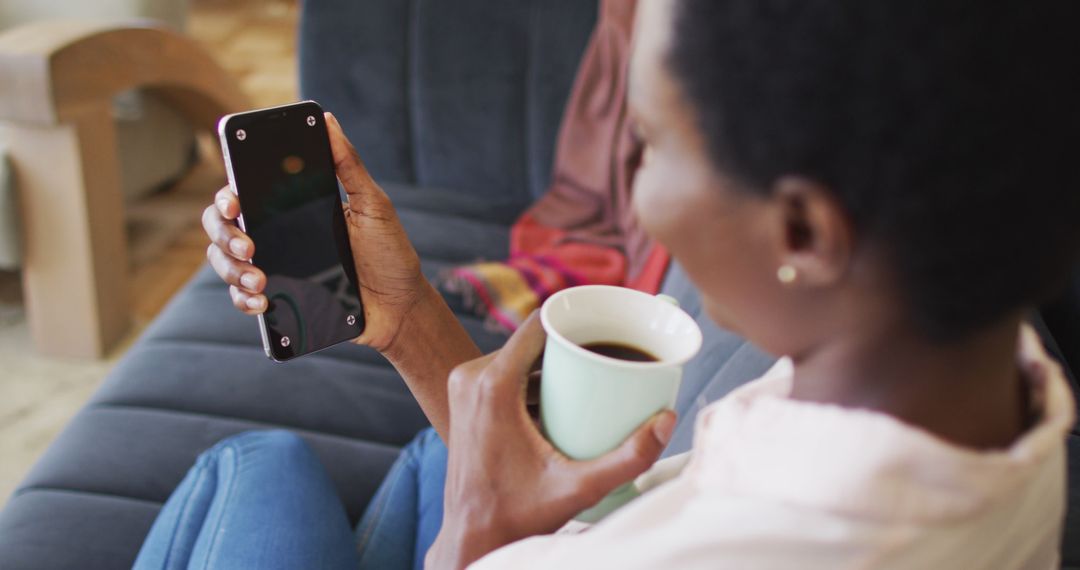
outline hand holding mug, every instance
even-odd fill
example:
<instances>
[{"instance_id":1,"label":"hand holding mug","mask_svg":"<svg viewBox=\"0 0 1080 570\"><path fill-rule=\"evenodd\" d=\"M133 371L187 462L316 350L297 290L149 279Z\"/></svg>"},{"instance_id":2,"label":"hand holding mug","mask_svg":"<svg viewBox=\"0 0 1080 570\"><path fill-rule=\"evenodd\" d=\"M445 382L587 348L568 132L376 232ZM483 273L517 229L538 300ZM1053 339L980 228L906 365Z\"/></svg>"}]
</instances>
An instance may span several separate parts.
<instances>
[{"instance_id":1,"label":"hand holding mug","mask_svg":"<svg viewBox=\"0 0 1080 570\"><path fill-rule=\"evenodd\" d=\"M682 365L699 351L703 336L696 322L671 299L620 287L592 285L565 289L551 296L539 311L547 335L540 388L540 410L544 433L557 449L571 458L585 460L602 456L618 446L646 419L674 406L682 375ZM637 495L627 486L575 518L584 522L595 522Z\"/></svg>"},{"instance_id":2,"label":"hand holding mug","mask_svg":"<svg viewBox=\"0 0 1080 570\"><path fill-rule=\"evenodd\" d=\"M639 421L635 429L607 454L587 461L576 461L559 452L540 432L525 407L529 371L543 350L546 336L535 312L498 352L459 366L451 375L449 389L450 403L449 458L445 495L445 512L442 530L428 555L429 567L461 568L498 547L533 535L553 532L582 510L649 468L655 461L671 436L675 420L673 412L665 411Z\"/></svg>"}]
</instances>

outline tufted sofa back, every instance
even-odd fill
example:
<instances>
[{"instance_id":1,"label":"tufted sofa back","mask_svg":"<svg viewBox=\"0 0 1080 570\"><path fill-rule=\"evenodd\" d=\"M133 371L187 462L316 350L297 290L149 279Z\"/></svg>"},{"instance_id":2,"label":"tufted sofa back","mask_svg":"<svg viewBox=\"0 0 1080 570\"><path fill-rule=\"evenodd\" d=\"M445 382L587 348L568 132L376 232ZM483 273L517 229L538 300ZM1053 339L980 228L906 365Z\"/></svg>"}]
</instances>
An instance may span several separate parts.
<instances>
[{"instance_id":1,"label":"tufted sofa back","mask_svg":"<svg viewBox=\"0 0 1080 570\"><path fill-rule=\"evenodd\" d=\"M315 99L337 115L375 177L381 181L440 189L488 201L513 214L523 210L547 189L558 125L580 60L596 18L597 2L577 0L324 0L303 2L300 30L300 86L303 97Z\"/></svg>"}]
</instances>

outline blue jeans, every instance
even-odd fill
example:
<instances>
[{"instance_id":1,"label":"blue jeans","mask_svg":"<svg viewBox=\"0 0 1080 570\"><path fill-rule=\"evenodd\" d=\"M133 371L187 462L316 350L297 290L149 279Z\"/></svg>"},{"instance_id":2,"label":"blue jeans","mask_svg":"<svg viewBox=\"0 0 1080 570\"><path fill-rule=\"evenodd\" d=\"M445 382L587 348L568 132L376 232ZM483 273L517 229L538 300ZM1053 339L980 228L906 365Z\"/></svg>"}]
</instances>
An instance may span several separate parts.
<instances>
[{"instance_id":1,"label":"blue jeans","mask_svg":"<svg viewBox=\"0 0 1080 570\"><path fill-rule=\"evenodd\" d=\"M252 431L227 438L202 454L166 503L146 538L134 566L136 570L153 569L255 568L265 569L306 568L336 569L379 568L388 570L421 568L426 551L438 533L442 517L442 494L445 478L446 448L431 429L421 432L403 451L377 492L356 531L350 529L345 510L323 466L303 440L287 431Z\"/></svg>"}]
</instances>

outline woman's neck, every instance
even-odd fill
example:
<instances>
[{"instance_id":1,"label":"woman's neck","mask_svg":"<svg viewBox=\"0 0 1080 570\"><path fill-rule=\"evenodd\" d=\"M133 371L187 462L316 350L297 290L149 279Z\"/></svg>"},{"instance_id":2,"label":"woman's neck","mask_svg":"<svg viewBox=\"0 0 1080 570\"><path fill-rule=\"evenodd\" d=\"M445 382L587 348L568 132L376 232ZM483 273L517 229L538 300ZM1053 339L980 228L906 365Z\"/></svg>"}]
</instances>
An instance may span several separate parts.
<instances>
[{"instance_id":1,"label":"woman's neck","mask_svg":"<svg viewBox=\"0 0 1080 570\"><path fill-rule=\"evenodd\" d=\"M1007 448L1026 428L1026 387L1017 370L1016 354L1020 320L1017 316L961 342L953 343L932 343L909 330L860 331L793 358L795 369L792 399L832 404L881 412L928 431L950 442L975 449Z\"/></svg>"}]
</instances>

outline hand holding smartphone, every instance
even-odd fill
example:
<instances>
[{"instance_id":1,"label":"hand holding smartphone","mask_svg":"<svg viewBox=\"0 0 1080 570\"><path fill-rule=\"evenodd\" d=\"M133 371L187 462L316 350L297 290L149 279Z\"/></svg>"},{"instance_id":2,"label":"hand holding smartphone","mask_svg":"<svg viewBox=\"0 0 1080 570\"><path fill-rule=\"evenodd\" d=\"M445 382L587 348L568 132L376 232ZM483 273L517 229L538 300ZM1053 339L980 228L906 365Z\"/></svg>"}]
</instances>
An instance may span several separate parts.
<instances>
[{"instance_id":1,"label":"hand holding smartphone","mask_svg":"<svg viewBox=\"0 0 1080 570\"><path fill-rule=\"evenodd\" d=\"M259 317L259 325L266 354L276 361L284 361L358 337L366 327L356 271L323 112L317 102L305 102L229 115L220 120L218 129L229 181L240 202L239 227L255 242L255 255L250 261L267 275L264 291L269 305Z\"/></svg>"}]
</instances>

